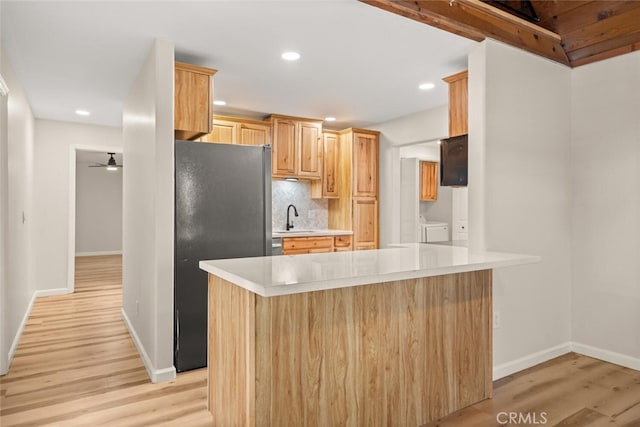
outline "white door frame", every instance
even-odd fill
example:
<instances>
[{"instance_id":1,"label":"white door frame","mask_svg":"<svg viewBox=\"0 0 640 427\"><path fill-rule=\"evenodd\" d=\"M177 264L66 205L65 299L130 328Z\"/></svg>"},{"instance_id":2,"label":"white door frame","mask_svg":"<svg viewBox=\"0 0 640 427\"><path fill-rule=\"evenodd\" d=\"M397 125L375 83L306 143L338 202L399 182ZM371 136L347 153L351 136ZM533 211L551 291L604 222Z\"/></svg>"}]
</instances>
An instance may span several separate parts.
<instances>
[{"instance_id":1,"label":"white door frame","mask_svg":"<svg viewBox=\"0 0 640 427\"><path fill-rule=\"evenodd\" d=\"M107 152L123 153L123 147L86 145L80 144L70 144L69 161L69 212L68 216L69 220L68 227L68 271L67 275L68 279L67 288L68 293L73 293L75 286L75 247L76 225L76 165L77 151L87 151L109 153Z\"/></svg>"}]
</instances>

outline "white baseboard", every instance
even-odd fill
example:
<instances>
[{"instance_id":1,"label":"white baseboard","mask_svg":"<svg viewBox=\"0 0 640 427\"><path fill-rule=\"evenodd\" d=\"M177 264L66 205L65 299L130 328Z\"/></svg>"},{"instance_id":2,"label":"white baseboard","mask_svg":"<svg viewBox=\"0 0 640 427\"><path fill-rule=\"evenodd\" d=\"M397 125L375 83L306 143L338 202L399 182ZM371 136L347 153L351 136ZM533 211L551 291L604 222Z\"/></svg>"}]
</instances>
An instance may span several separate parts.
<instances>
[{"instance_id":1,"label":"white baseboard","mask_svg":"<svg viewBox=\"0 0 640 427\"><path fill-rule=\"evenodd\" d=\"M52 288L54 289L38 290L33 293L36 298L41 297L47 296L62 295L71 293L69 289L67 288Z\"/></svg>"},{"instance_id":2,"label":"white baseboard","mask_svg":"<svg viewBox=\"0 0 640 427\"><path fill-rule=\"evenodd\" d=\"M76 252L75 255L76 257L83 256L95 256L116 255L122 255L122 250L117 250L119 251L107 251L87 252Z\"/></svg>"},{"instance_id":3,"label":"white baseboard","mask_svg":"<svg viewBox=\"0 0 640 427\"><path fill-rule=\"evenodd\" d=\"M146 370L150 378L153 383L158 383L172 380L176 378L176 372L175 367L156 369L153 365L145 349L127 315L122 307L121 314L124 322L135 345L143 361Z\"/></svg>"},{"instance_id":4,"label":"white baseboard","mask_svg":"<svg viewBox=\"0 0 640 427\"><path fill-rule=\"evenodd\" d=\"M573 352L632 369L640 371L640 359L626 355L575 342L568 342L503 364L494 366L493 371L493 381L499 379L542 363L569 352Z\"/></svg>"},{"instance_id":5,"label":"white baseboard","mask_svg":"<svg viewBox=\"0 0 640 427\"><path fill-rule=\"evenodd\" d=\"M523 357L509 362L498 365L494 365L493 370L493 381L534 366L552 359L559 356L573 351L570 341L568 342Z\"/></svg>"},{"instance_id":6,"label":"white baseboard","mask_svg":"<svg viewBox=\"0 0 640 427\"><path fill-rule=\"evenodd\" d=\"M598 359L632 369L640 371L640 359L626 355L575 342L571 342L572 351L580 354Z\"/></svg>"}]
</instances>

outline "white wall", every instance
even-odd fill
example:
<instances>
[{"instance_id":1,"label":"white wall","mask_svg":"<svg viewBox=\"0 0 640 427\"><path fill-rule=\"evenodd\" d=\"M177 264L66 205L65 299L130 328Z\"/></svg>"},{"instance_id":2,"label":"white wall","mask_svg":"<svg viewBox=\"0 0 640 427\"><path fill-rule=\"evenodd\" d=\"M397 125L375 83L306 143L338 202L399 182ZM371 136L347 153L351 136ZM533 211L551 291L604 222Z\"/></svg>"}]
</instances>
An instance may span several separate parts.
<instances>
[{"instance_id":1,"label":"white wall","mask_svg":"<svg viewBox=\"0 0 640 427\"><path fill-rule=\"evenodd\" d=\"M538 264L494 270L494 310L501 312L502 326L494 331L494 374L500 376L522 369L520 358L543 352L544 357L554 356L571 338L570 204L569 179L570 100L571 70L548 60L487 39L469 55L469 195L470 247L490 250L539 255L543 260Z\"/></svg>"},{"instance_id":2,"label":"white wall","mask_svg":"<svg viewBox=\"0 0 640 427\"><path fill-rule=\"evenodd\" d=\"M0 359L0 374L5 374L10 364L33 301L35 288L32 273L33 259L31 250L32 244L33 226L32 222L34 214L33 202L34 136L34 118L25 94L5 52L0 45L1 73L10 90L7 99L2 101L2 130L0 134L1 157L0 181L2 185L1 210L3 254L2 325L3 330Z\"/></svg>"},{"instance_id":3,"label":"white wall","mask_svg":"<svg viewBox=\"0 0 640 427\"><path fill-rule=\"evenodd\" d=\"M51 292L65 292L73 275L69 270L73 265L73 259L69 255L69 243L76 241L72 238L76 229L70 230L70 216L75 216L75 209L70 211L70 200L76 197L69 193L75 188L75 147L108 149L121 150L122 144L122 133L121 128L37 119L35 129L35 146L34 239L33 254L38 261L34 266L34 279L39 290L47 290Z\"/></svg>"},{"instance_id":4,"label":"white wall","mask_svg":"<svg viewBox=\"0 0 640 427\"><path fill-rule=\"evenodd\" d=\"M90 255L108 253L122 253L122 170L109 171L104 168L89 167L92 163L77 162L76 167L76 240L75 251L77 255Z\"/></svg>"},{"instance_id":5,"label":"white wall","mask_svg":"<svg viewBox=\"0 0 640 427\"><path fill-rule=\"evenodd\" d=\"M573 340L589 348L580 349L588 354L640 369L640 115L640 51L574 69L572 79L572 137L571 142L573 261Z\"/></svg>"},{"instance_id":6,"label":"white wall","mask_svg":"<svg viewBox=\"0 0 640 427\"><path fill-rule=\"evenodd\" d=\"M446 105L391 120L371 127L380 131L379 162L379 222L380 246L383 247L391 243L400 242L400 194L397 190L400 185L400 146L438 140L448 136L448 110Z\"/></svg>"},{"instance_id":7,"label":"white wall","mask_svg":"<svg viewBox=\"0 0 640 427\"><path fill-rule=\"evenodd\" d=\"M153 382L175 379L175 369L173 365L173 258L174 200L173 77L174 61L174 48L172 43L156 40L124 102L123 117L124 155L126 166L123 171L123 316Z\"/></svg>"},{"instance_id":8,"label":"white wall","mask_svg":"<svg viewBox=\"0 0 640 427\"><path fill-rule=\"evenodd\" d=\"M8 123L7 112L7 106L8 96L0 96L0 375L4 375L8 369L8 349L11 345L6 342L6 310L5 306L7 279L7 264L8 248L7 244L8 236L8 140L7 127ZM2 61L0 58L0 76L2 71ZM0 43L0 51L2 50L1 41Z\"/></svg>"}]
</instances>

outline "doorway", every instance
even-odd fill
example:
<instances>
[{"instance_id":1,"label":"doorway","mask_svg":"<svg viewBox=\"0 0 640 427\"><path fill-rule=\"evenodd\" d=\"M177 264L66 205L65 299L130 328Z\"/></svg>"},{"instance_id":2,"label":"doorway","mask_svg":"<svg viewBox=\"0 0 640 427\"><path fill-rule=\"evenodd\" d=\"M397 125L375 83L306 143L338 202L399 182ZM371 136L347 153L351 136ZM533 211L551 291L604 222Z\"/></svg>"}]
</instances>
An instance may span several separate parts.
<instances>
[{"instance_id":1,"label":"doorway","mask_svg":"<svg viewBox=\"0 0 640 427\"><path fill-rule=\"evenodd\" d=\"M68 260L68 292L75 292L76 256L103 256L122 255L122 204L123 160L121 148L107 147L86 147L77 146L71 147L70 164L70 176ZM110 167L115 162L117 167Z\"/></svg>"}]
</instances>

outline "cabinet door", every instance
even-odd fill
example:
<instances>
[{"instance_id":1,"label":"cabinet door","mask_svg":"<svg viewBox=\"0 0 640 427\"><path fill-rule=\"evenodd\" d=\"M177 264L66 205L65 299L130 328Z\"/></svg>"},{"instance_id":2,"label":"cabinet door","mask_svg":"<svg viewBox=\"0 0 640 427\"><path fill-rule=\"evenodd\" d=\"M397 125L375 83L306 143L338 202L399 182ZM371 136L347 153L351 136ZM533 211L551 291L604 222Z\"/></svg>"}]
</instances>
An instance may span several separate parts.
<instances>
[{"instance_id":1,"label":"cabinet door","mask_svg":"<svg viewBox=\"0 0 640 427\"><path fill-rule=\"evenodd\" d=\"M372 249L377 249L378 245L378 202L374 199L367 198L363 199L353 199L353 245L355 250Z\"/></svg>"},{"instance_id":2,"label":"cabinet door","mask_svg":"<svg viewBox=\"0 0 640 427\"><path fill-rule=\"evenodd\" d=\"M282 119L274 119L273 124L272 151L272 174L275 176L295 176L296 174L296 122L292 120Z\"/></svg>"},{"instance_id":3,"label":"cabinet door","mask_svg":"<svg viewBox=\"0 0 640 427\"><path fill-rule=\"evenodd\" d=\"M464 71L443 79L449 84L449 136L452 137L468 134L468 71Z\"/></svg>"},{"instance_id":4,"label":"cabinet door","mask_svg":"<svg viewBox=\"0 0 640 427\"><path fill-rule=\"evenodd\" d=\"M334 251L338 252L339 251L350 251L352 250L351 241L352 240L350 235L337 235L339 236L334 236Z\"/></svg>"},{"instance_id":5,"label":"cabinet door","mask_svg":"<svg viewBox=\"0 0 640 427\"><path fill-rule=\"evenodd\" d=\"M304 122L299 122L299 145L298 176L303 177L320 179L322 171L322 138L321 140L322 127L320 123Z\"/></svg>"},{"instance_id":6,"label":"cabinet door","mask_svg":"<svg viewBox=\"0 0 640 427\"><path fill-rule=\"evenodd\" d=\"M338 134L326 133L323 136L323 170L322 175L323 197L330 198L339 197L338 177L339 151L339 138Z\"/></svg>"},{"instance_id":7,"label":"cabinet door","mask_svg":"<svg viewBox=\"0 0 640 427\"><path fill-rule=\"evenodd\" d=\"M250 123L240 123L238 126L238 144L251 145L270 145L270 126Z\"/></svg>"},{"instance_id":8,"label":"cabinet door","mask_svg":"<svg viewBox=\"0 0 640 427\"><path fill-rule=\"evenodd\" d=\"M420 161L420 201L433 201L437 200L438 182L438 163L434 162Z\"/></svg>"},{"instance_id":9,"label":"cabinet door","mask_svg":"<svg viewBox=\"0 0 640 427\"><path fill-rule=\"evenodd\" d=\"M378 137L374 135L369 134L353 133L353 197L377 197L378 183L377 185L378 173Z\"/></svg>"},{"instance_id":10,"label":"cabinet door","mask_svg":"<svg viewBox=\"0 0 640 427\"><path fill-rule=\"evenodd\" d=\"M232 144L236 143L237 139L236 129L237 125L236 123L230 121L218 120L217 119L213 121L212 132L200 138L200 142L219 143L225 143Z\"/></svg>"},{"instance_id":11,"label":"cabinet door","mask_svg":"<svg viewBox=\"0 0 640 427\"><path fill-rule=\"evenodd\" d=\"M187 135L192 134L198 136L204 134L209 133L211 129L211 120L210 107L209 103L211 94L211 76L189 70L175 68L174 129L180 132L178 135Z\"/></svg>"}]
</instances>

